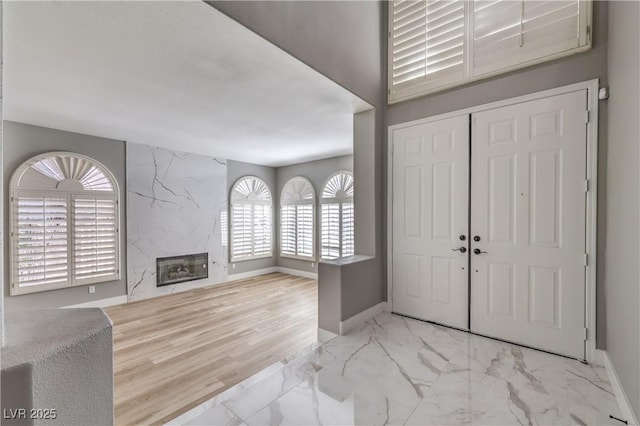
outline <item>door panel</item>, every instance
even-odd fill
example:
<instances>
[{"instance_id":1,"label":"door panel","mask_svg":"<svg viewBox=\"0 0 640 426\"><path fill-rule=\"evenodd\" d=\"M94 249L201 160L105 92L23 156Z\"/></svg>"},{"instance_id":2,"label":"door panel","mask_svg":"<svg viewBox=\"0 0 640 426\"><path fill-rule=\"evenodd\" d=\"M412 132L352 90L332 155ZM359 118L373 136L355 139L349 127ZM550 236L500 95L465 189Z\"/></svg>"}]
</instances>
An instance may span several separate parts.
<instances>
[{"instance_id":1,"label":"door panel","mask_svg":"<svg viewBox=\"0 0 640 426\"><path fill-rule=\"evenodd\" d=\"M586 90L472 114L472 140L471 235L479 237L480 241L471 241L471 249L481 249L481 254L471 254L471 330L479 333L578 358L584 358L585 254L585 226L586 126L585 122Z\"/></svg>"},{"instance_id":2,"label":"door panel","mask_svg":"<svg viewBox=\"0 0 640 426\"><path fill-rule=\"evenodd\" d=\"M394 131L392 141L394 149L393 164L393 311L402 314L464 329L468 327L468 253L452 250L463 246L468 249L468 239L460 241L460 235L468 236L468 198L469 134L468 115L410 127Z\"/></svg>"}]
</instances>

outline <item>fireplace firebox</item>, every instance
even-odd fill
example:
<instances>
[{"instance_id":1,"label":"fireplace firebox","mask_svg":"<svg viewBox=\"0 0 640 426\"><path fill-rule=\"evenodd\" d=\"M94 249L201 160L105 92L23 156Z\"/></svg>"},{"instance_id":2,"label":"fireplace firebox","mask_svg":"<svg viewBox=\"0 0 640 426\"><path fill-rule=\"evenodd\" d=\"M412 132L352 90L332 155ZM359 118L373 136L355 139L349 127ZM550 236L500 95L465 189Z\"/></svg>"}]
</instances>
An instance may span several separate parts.
<instances>
[{"instance_id":1,"label":"fireplace firebox","mask_svg":"<svg viewBox=\"0 0 640 426\"><path fill-rule=\"evenodd\" d=\"M157 287L208 278L208 253L193 254L179 256L156 258L156 283Z\"/></svg>"}]
</instances>

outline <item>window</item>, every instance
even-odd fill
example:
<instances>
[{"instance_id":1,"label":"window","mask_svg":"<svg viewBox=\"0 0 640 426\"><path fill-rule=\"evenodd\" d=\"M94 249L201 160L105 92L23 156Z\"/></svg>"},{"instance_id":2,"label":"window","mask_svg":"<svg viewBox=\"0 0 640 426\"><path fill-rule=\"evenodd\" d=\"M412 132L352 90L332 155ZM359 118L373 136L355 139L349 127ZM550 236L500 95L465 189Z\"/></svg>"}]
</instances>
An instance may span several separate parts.
<instances>
[{"instance_id":1,"label":"window","mask_svg":"<svg viewBox=\"0 0 640 426\"><path fill-rule=\"evenodd\" d=\"M321 204L322 225L321 229L322 259L334 259L340 257L350 256L354 254L354 206L353 202L354 190L354 182L352 174L348 172L338 172L329 178L323 189Z\"/></svg>"},{"instance_id":2,"label":"window","mask_svg":"<svg viewBox=\"0 0 640 426\"><path fill-rule=\"evenodd\" d=\"M315 192L310 181L303 177L294 177L285 184L281 196L280 227L280 244L281 256L311 260L315 259L315 241L314 237L315 223Z\"/></svg>"},{"instance_id":3,"label":"window","mask_svg":"<svg viewBox=\"0 0 640 426\"><path fill-rule=\"evenodd\" d=\"M89 157L61 151L37 156L24 163L15 171L10 182L11 198L11 248L11 296L73 286L112 281L119 278L119 232L118 189L114 176L102 165Z\"/></svg>"},{"instance_id":4,"label":"window","mask_svg":"<svg viewBox=\"0 0 640 426\"><path fill-rule=\"evenodd\" d=\"M265 182L255 176L248 176L238 179L231 190L231 258L232 262L272 256L272 197L269 189Z\"/></svg>"},{"instance_id":5,"label":"window","mask_svg":"<svg viewBox=\"0 0 640 426\"><path fill-rule=\"evenodd\" d=\"M397 102L465 83L586 50L591 45L591 1L579 0L499 0L495 1L477 0L420 0L416 1L393 1L389 3L389 103Z\"/></svg>"}]
</instances>

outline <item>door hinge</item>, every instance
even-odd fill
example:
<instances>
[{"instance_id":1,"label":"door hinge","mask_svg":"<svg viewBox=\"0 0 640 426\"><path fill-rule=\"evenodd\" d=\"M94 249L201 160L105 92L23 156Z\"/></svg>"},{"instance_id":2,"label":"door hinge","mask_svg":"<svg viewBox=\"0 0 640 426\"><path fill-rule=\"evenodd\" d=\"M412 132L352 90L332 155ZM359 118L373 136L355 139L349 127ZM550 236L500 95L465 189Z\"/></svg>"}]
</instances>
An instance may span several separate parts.
<instances>
[{"instance_id":1,"label":"door hinge","mask_svg":"<svg viewBox=\"0 0 640 426\"><path fill-rule=\"evenodd\" d=\"M585 181L585 192L589 192L590 188L590 182L587 178Z\"/></svg>"},{"instance_id":2,"label":"door hinge","mask_svg":"<svg viewBox=\"0 0 640 426\"><path fill-rule=\"evenodd\" d=\"M584 256L584 266L588 266L588 254L585 253Z\"/></svg>"},{"instance_id":3,"label":"door hinge","mask_svg":"<svg viewBox=\"0 0 640 426\"><path fill-rule=\"evenodd\" d=\"M588 328L585 327L584 330L584 340L587 341L588 339Z\"/></svg>"},{"instance_id":4,"label":"door hinge","mask_svg":"<svg viewBox=\"0 0 640 426\"><path fill-rule=\"evenodd\" d=\"M589 123L590 121L590 111L588 110L586 111L585 112L585 123Z\"/></svg>"}]
</instances>

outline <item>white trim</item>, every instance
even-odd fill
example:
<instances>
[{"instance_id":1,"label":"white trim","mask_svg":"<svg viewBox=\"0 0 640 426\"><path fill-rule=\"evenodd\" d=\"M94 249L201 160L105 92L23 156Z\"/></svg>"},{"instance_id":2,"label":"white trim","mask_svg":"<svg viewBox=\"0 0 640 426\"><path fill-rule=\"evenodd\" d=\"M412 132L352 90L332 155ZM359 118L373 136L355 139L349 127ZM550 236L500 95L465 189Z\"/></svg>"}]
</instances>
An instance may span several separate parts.
<instances>
[{"instance_id":1,"label":"white trim","mask_svg":"<svg viewBox=\"0 0 640 426\"><path fill-rule=\"evenodd\" d=\"M317 337L318 341L322 343L326 343L339 335L321 328L317 328Z\"/></svg>"},{"instance_id":2,"label":"white trim","mask_svg":"<svg viewBox=\"0 0 640 426\"><path fill-rule=\"evenodd\" d=\"M604 367L604 363L605 351L601 349L596 349L593 354L593 357L591 362L589 362L593 365Z\"/></svg>"},{"instance_id":3,"label":"white trim","mask_svg":"<svg viewBox=\"0 0 640 426\"><path fill-rule=\"evenodd\" d=\"M585 249L589 259L589 264L586 268L585 323L589 331L585 349L586 360L592 364L597 357L596 352L596 305L597 225L597 192L598 184L597 180L598 124L598 101L599 79L586 81L517 97L476 106L389 126L388 131L387 210L387 267L387 301L392 304L393 272L393 132L399 129L493 109L583 90L587 90L587 105L590 112L590 119L587 125L587 177L590 181L590 188L587 194L587 220L586 245Z\"/></svg>"},{"instance_id":4,"label":"white trim","mask_svg":"<svg viewBox=\"0 0 640 426\"><path fill-rule=\"evenodd\" d=\"M277 271L281 273L296 276L313 279L316 280L318 279L318 274L314 272L298 270L296 269L280 267L276 267Z\"/></svg>"},{"instance_id":5,"label":"white trim","mask_svg":"<svg viewBox=\"0 0 640 426\"><path fill-rule=\"evenodd\" d=\"M61 307L62 309L77 308L101 308L128 303L127 295L121 295L119 296L96 300L88 302L72 305L65 306Z\"/></svg>"},{"instance_id":6,"label":"white trim","mask_svg":"<svg viewBox=\"0 0 640 426\"><path fill-rule=\"evenodd\" d=\"M343 335L347 333L357 327L363 324L370 319L378 315L383 312L389 312L390 305L386 302L380 302L380 303L357 314L344 321L340 321L339 326L339 334Z\"/></svg>"},{"instance_id":7,"label":"white trim","mask_svg":"<svg viewBox=\"0 0 640 426\"><path fill-rule=\"evenodd\" d=\"M246 272L242 273L232 274L228 274L227 278L227 282L241 280L261 275L272 273L279 272L278 267L268 267L270 268L265 268Z\"/></svg>"},{"instance_id":8,"label":"white trim","mask_svg":"<svg viewBox=\"0 0 640 426\"><path fill-rule=\"evenodd\" d=\"M613 390L621 412L623 420L627 420L629 425L633 425L637 426L639 424L628 398L620 381L619 377L611 360L607 352L605 351L601 351L603 356L604 366L606 370L608 378Z\"/></svg>"}]
</instances>

